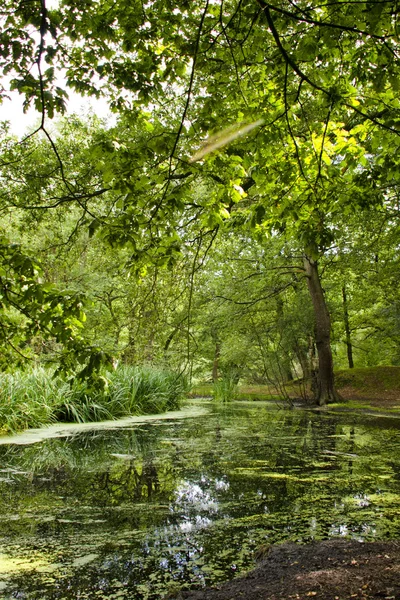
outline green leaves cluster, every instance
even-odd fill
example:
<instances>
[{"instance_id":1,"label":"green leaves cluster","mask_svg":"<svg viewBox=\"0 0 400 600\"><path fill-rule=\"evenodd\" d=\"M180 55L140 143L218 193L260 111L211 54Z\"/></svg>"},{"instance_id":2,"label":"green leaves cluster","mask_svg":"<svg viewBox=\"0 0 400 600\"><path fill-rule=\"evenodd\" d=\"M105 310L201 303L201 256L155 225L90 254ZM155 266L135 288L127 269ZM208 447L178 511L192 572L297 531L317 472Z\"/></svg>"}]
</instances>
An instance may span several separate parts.
<instances>
[{"instance_id":1,"label":"green leaves cluster","mask_svg":"<svg viewBox=\"0 0 400 600\"><path fill-rule=\"evenodd\" d=\"M3 231L0 237L0 342L3 349L1 367L5 370L10 364L10 359L14 362L21 362L21 359L34 358L32 351L36 338L41 344L48 338L58 347L60 369L67 371L74 370L76 362L86 364L80 373L81 377L91 374L99 369L105 358L100 351L88 346L81 334L86 318L84 307L87 298L81 292L70 289L58 289L56 285L44 283L42 279L43 271L39 262L26 254L18 244L10 242Z\"/></svg>"},{"instance_id":2,"label":"green leaves cluster","mask_svg":"<svg viewBox=\"0 0 400 600\"><path fill-rule=\"evenodd\" d=\"M0 67L11 80L11 87L24 95L26 107L33 103L42 116L41 128L46 138L29 139L22 147L5 144L1 201L6 211L17 209L19 224L27 213L31 223L48 223L68 252L110 246L123 267L119 273L136 275L132 294L118 281L128 301L110 293L111 284L91 288L116 330L117 346L140 329L131 323L143 317L143 288L138 291L145 273L167 285L166 297L178 297L166 271L185 264L185 302L171 301L175 312L171 319L159 312L174 332L185 320L188 340L191 335L189 309L193 309L194 282L218 231L226 240L236 231L258 250L269 239L283 238L298 255L304 252L315 260L330 262L349 222L369 209L383 216L389 230L397 216L400 107L398 96L400 70L396 9L394 2L320 3L254 0L202 1L156 0L152 3L60 0L57 9L48 9L44 0L16 5L7 0L2 16ZM79 340L82 320L78 308L81 297L45 288L32 280L26 289L18 280L11 285L30 315L44 307L44 316L22 319L21 341L49 329L57 342L69 347L69 339ZM119 119L114 127L105 127L96 120L83 124L74 119L60 126L52 138L47 130L47 119L64 110L69 89L94 97L106 96ZM242 123L261 123L251 133L203 156L198 162L190 160L206 138ZM49 273L57 280L66 267L50 259ZM11 267L17 277L27 277L22 263ZM61 68L66 75L65 90L56 81ZM129 324L127 334L115 308L123 314ZM80 291L87 283L86 276L77 276ZM6 324L15 337L19 326ZM43 250L51 245L47 242L36 244ZM283 266L273 251L270 258Z\"/></svg>"}]
</instances>

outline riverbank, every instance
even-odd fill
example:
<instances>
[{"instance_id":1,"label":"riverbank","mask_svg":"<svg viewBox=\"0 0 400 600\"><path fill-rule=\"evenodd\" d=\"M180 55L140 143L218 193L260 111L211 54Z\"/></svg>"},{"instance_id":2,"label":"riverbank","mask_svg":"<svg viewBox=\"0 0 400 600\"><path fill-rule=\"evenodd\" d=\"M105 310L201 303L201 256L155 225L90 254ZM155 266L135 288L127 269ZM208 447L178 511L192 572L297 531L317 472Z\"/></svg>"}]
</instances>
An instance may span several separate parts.
<instances>
[{"instance_id":1,"label":"riverbank","mask_svg":"<svg viewBox=\"0 0 400 600\"><path fill-rule=\"evenodd\" d=\"M339 391L344 400L364 402L373 407L392 408L396 408L400 409L400 367L380 366L379 367L357 368L338 371L336 374L336 379Z\"/></svg>"},{"instance_id":2,"label":"riverbank","mask_svg":"<svg viewBox=\"0 0 400 600\"><path fill-rule=\"evenodd\" d=\"M76 379L69 381L60 376L56 376L53 370L40 367L8 373L0 373L0 434L7 434L57 423L86 423L99 422L133 416L159 413L179 409L187 394L188 384L185 377L178 373L143 365L121 365L116 370L106 371L94 382Z\"/></svg>"},{"instance_id":3,"label":"riverbank","mask_svg":"<svg viewBox=\"0 0 400 600\"><path fill-rule=\"evenodd\" d=\"M181 600L230 600L234 599L249 600L308 600L314 598L321 600L398 600L400 596L400 542L375 542L361 543L353 540L333 539L332 540L303 545L288 543L260 549L260 564L252 571L243 576L221 585L199 591L183 592L174 598Z\"/></svg>"},{"instance_id":4,"label":"riverbank","mask_svg":"<svg viewBox=\"0 0 400 600\"><path fill-rule=\"evenodd\" d=\"M343 400L343 406L365 409L380 409L400 412L400 367L388 366L358 368L338 370L335 374L336 385L339 393ZM252 385L244 384L238 386L235 395L235 399L242 400L272 400L283 401L276 388L270 385ZM288 382L285 387L285 392L291 400L304 400L312 397L311 391L303 381ZM193 397L200 396L213 396L213 384L202 384L194 387L191 394ZM329 406L340 408L339 404Z\"/></svg>"},{"instance_id":5,"label":"riverbank","mask_svg":"<svg viewBox=\"0 0 400 600\"><path fill-rule=\"evenodd\" d=\"M15 445L26 446L48 440L58 438L67 438L75 434L89 433L116 430L121 430L125 428L130 428L136 425L157 422L201 417L208 414L207 408L199 407L190 404L179 410L147 415L129 416L124 418L113 420L82 423L58 423L30 429L10 435L0 435L0 446L5 446Z\"/></svg>"}]
</instances>

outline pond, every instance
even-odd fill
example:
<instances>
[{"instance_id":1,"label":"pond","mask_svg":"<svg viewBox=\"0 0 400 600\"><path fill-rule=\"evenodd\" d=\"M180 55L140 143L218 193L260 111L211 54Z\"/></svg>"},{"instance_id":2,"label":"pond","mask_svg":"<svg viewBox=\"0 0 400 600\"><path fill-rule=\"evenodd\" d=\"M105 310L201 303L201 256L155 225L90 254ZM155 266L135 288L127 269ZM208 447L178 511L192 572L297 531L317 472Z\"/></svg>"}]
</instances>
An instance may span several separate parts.
<instances>
[{"instance_id":1,"label":"pond","mask_svg":"<svg viewBox=\"0 0 400 600\"><path fill-rule=\"evenodd\" d=\"M194 417L137 422L119 429L76 430L66 437L46 439L31 445L0 444L0 596L5 599L158 599L181 588L195 588L226 580L254 566L254 552L262 546L286 541L307 542L341 535L361 540L391 539L400 537L400 419L353 414L318 413L304 410L283 410L270 403L232 403L221 407L204 401Z\"/></svg>"}]
</instances>

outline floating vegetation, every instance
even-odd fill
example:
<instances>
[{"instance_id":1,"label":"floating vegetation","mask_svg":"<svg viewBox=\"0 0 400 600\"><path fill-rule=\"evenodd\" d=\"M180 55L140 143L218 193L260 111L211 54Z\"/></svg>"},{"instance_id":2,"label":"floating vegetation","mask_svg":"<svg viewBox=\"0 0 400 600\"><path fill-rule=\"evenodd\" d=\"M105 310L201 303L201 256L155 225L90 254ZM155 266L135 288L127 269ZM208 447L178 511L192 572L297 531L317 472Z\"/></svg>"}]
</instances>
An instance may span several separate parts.
<instances>
[{"instance_id":1,"label":"floating vegetation","mask_svg":"<svg viewBox=\"0 0 400 600\"><path fill-rule=\"evenodd\" d=\"M29 445L53 438L66 438L78 433L128 428L141 423L155 422L156 423L165 420L179 420L185 418L193 418L201 416L208 413L207 409L203 407L197 407L192 404L178 411L170 411L167 413L137 416L122 418L117 420L85 423L68 423L56 424L36 429L30 429L14 435L6 436L0 436L0 446L13 444L18 445Z\"/></svg>"},{"instance_id":2,"label":"floating vegetation","mask_svg":"<svg viewBox=\"0 0 400 600\"><path fill-rule=\"evenodd\" d=\"M224 581L251 567L256 548L285 541L305 542L339 536L362 540L397 538L400 534L400 478L400 430L394 422L362 416L322 414L277 410L263 406L242 406L237 403L200 405L193 407L192 418L126 421L123 428L88 429L86 425L75 425L61 437L50 437L32 445L0 445L0 539L3 564L0 574L0 588L4 598L22 597L27 600L94 598L134 598L138 600L158 600L181 589L196 588Z\"/></svg>"}]
</instances>

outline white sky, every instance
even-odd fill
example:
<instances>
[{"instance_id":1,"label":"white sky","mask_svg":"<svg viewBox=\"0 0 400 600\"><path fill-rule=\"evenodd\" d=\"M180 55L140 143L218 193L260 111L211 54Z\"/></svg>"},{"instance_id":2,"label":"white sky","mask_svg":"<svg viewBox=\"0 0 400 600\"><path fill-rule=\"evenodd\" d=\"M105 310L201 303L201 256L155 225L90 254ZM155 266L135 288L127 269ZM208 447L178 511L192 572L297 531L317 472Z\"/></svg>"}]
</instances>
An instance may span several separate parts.
<instances>
[{"instance_id":1,"label":"white sky","mask_svg":"<svg viewBox=\"0 0 400 600\"><path fill-rule=\"evenodd\" d=\"M36 110L32 108L26 113L23 112L23 96L16 91L11 92L6 92L10 99L4 99L0 106L0 121L9 121L11 126L11 132L19 137L22 137L39 123L41 116ZM98 100L91 98L85 98L65 88L65 81L60 72L59 79L56 83L66 90L69 94L69 98L67 102L67 114L76 113L83 116L91 111L101 118L107 119L110 123L114 123L116 118L109 110L106 100ZM46 0L46 5L48 9L58 8L59 0ZM9 82L13 75L4 78L2 82L7 91L9 88ZM62 116L56 114L54 118L56 119ZM35 39L35 32L33 36Z\"/></svg>"},{"instance_id":2,"label":"white sky","mask_svg":"<svg viewBox=\"0 0 400 600\"><path fill-rule=\"evenodd\" d=\"M23 98L17 91L8 93L11 100L4 99L3 103L0 106L0 121L9 121L11 125L11 132L19 137L23 137L30 130L39 122L41 115L35 110L31 108L25 115L23 112ZM70 91L67 103L67 114L76 113L83 116L91 111L101 118L105 118L111 122L115 121L115 116L109 110L106 100L99 100L83 97Z\"/></svg>"}]
</instances>

